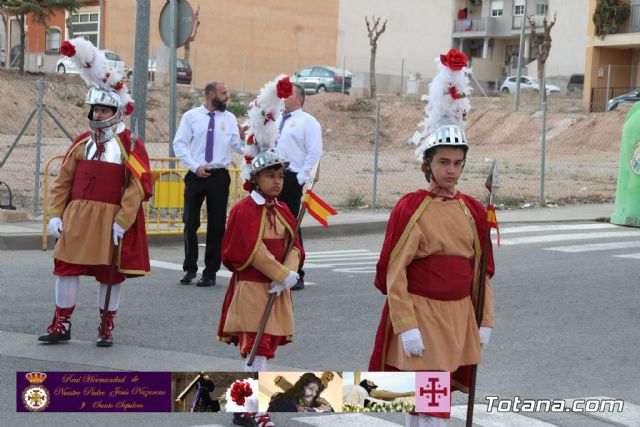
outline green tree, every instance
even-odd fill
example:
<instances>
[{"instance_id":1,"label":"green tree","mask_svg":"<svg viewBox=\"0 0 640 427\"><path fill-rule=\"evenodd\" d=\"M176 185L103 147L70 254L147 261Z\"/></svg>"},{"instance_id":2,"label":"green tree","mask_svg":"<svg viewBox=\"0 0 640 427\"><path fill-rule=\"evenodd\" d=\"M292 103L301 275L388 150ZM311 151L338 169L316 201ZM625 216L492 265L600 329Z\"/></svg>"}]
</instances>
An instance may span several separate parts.
<instances>
[{"instance_id":1,"label":"green tree","mask_svg":"<svg viewBox=\"0 0 640 427\"><path fill-rule=\"evenodd\" d=\"M24 72L25 29L26 18L30 17L35 21L45 26L47 25L47 21L53 14L57 10L68 10L71 12L77 11L81 5L79 0L0 0L0 14L2 14L3 19L6 23L7 16L16 16L20 30L20 43L19 66L20 72ZM7 46L7 60L9 60L10 50Z\"/></svg>"},{"instance_id":2,"label":"green tree","mask_svg":"<svg viewBox=\"0 0 640 427\"><path fill-rule=\"evenodd\" d=\"M602 39L608 34L613 34L618 33L620 28L628 19L630 15L630 5L622 2L619 0L599 0L592 18L595 26L596 35Z\"/></svg>"}]
</instances>

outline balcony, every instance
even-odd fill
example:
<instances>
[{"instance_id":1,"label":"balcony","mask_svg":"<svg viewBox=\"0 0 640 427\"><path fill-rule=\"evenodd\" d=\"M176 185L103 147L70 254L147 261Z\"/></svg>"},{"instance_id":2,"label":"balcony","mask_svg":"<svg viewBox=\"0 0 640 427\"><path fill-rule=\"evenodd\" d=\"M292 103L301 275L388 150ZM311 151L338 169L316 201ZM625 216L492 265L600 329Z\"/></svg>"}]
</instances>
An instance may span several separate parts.
<instances>
[{"instance_id":1,"label":"balcony","mask_svg":"<svg viewBox=\"0 0 640 427\"><path fill-rule=\"evenodd\" d=\"M521 16L512 16L512 24L511 29L519 33L521 30L522 24L524 21L526 26L524 30L528 32L529 23L525 16L519 15ZM536 26L536 29L544 27L543 23L545 16L543 15L535 15L534 18Z\"/></svg>"},{"instance_id":2,"label":"balcony","mask_svg":"<svg viewBox=\"0 0 640 427\"><path fill-rule=\"evenodd\" d=\"M495 19L491 18L481 18L479 19L457 20L454 21L453 32L453 37L458 38L464 38L488 36L493 36L495 24Z\"/></svg>"}]
</instances>

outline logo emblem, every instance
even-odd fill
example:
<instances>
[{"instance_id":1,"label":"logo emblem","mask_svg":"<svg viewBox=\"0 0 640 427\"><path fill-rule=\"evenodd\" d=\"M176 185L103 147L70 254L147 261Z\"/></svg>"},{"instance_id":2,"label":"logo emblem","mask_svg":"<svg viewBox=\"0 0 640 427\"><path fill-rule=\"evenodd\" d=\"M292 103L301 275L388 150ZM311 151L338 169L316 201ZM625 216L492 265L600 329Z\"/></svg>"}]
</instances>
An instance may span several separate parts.
<instances>
[{"instance_id":1,"label":"logo emblem","mask_svg":"<svg viewBox=\"0 0 640 427\"><path fill-rule=\"evenodd\" d=\"M450 372L416 372L416 412L429 412L434 413L449 412L451 403Z\"/></svg>"},{"instance_id":2,"label":"logo emblem","mask_svg":"<svg viewBox=\"0 0 640 427\"><path fill-rule=\"evenodd\" d=\"M31 372L24 375L31 385L23 390L22 395L22 400L26 409L32 412L39 412L45 410L48 406L50 402L50 394L46 387L42 385L47 376L45 373L39 372Z\"/></svg>"},{"instance_id":3,"label":"logo emblem","mask_svg":"<svg viewBox=\"0 0 640 427\"><path fill-rule=\"evenodd\" d=\"M630 168L635 174L640 175L640 141L635 143L632 149L630 164Z\"/></svg>"}]
</instances>

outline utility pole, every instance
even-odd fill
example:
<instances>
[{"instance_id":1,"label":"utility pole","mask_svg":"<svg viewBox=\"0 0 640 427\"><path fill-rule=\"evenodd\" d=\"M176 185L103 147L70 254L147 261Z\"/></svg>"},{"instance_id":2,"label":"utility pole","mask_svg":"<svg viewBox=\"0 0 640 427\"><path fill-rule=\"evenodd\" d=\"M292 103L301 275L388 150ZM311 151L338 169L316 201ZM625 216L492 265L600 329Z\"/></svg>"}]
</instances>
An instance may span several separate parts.
<instances>
[{"instance_id":1,"label":"utility pole","mask_svg":"<svg viewBox=\"0 0 640 427\"><path fill-rule=\"evenodd\" d=\"M135 108L131 118L131 130L136 132L141 139L145 141L146 108L147 102L148 53L149 49L150 15L150 0L136 0L136 7L135 39L132 90L132 96L135 102Z\"/></svg>"}]
</instances>

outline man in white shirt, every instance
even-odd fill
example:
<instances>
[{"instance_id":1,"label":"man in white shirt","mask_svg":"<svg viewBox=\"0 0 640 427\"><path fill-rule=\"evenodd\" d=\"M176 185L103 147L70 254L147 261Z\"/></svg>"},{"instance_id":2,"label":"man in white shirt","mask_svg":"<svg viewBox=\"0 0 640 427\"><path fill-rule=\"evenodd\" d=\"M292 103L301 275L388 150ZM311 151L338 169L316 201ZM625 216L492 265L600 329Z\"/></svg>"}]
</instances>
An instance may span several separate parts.
<instances>
[{"instance_id":1,"label":"man in white shirt","mask_svg":"<svg viewBox=\"0 0 640 427\"><path fill-rule=\"evenodd\" d=\"M278 123L280 134L277 144L277 148L288 159L290 163L284 177L284 185L279 200L285 202L296 218L299 212L304 184L310 179L310 171L322 156L322 129L318 121L311 115L302 109L305 99L305 89L300 85L294 84L294 90L291 96L284 101L285 109ZM301 267L298 272L300 277L299 281L291 290L298 290L304 288L304 272ZM300 237L302 243L302 235Z\"/></svg>"},{"instance_id":2,"label":"man in white shirt","mask_svg":"<svg viewBox=\"0 0 640 427\"><path fill-rule=\"evenodd\" d=\"M230 149L242 154L243 141L240 136L236 117L226 109L229 95L226 83L213 81L205 85L205 100L202 106L191 109L183 115L173 142L174 151L190 171L185 176L184 204L183 219L184 225L185 259L183 265L184 274L179 283L188 286L196 275L198 268L198 242L196 233L200 225L200 211L205 197L207 209L207 227L205 257L205 268L196 286L214 286L216 274L221 264L221 245L224 236L230 183L230 176L227 168L232 161Z\"/></svg>"}]
</instances>

